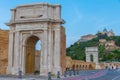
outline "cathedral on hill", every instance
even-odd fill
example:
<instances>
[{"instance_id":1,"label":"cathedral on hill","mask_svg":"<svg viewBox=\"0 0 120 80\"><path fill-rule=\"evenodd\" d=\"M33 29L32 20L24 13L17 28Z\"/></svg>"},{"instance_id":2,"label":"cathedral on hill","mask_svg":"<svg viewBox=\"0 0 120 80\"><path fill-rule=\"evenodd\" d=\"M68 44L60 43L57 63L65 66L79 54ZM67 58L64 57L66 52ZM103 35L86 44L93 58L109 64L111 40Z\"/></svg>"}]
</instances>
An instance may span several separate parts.
<instances>
[{"instance_id":1,"label":"cathedral on hill","mask_svg":"<svg viewBox=\"0 0 120 80\"><path fill-rule=\"evenodd\" d=\"M100 31L99 30L97 34L100 34L98 33L105 35L105 33L108 37L115 36L115 34L112 29L109 31L107 31L106 27L102 32Z\"/></svg>"}]
</instances>

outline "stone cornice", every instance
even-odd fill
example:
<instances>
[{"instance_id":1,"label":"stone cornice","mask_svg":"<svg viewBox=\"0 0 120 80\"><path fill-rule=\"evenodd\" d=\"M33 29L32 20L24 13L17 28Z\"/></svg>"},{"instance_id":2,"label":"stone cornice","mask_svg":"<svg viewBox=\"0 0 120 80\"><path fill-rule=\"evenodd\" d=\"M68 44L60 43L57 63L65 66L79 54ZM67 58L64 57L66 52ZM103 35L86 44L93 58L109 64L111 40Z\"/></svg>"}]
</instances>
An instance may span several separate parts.
<instances>
[{"instance_id":1,"label":"stone cornice","mask_svg":"<svg viewBox=\"0 0 120 80\"><path fill-rule=\"evenodd\" d=\"M29 4L25 5L27 4L18 6L16 8L26 7L30 7L39 5L44 6L49 6L56 7L54 6L61 7L61 5L59 4L51 5L53 4L43 3L37 3L35 4Z\"/></svg>"},{"instance_id":2,"label":"stone cornice","mask_svg":"<svg viewBox=\"0 0 120 80\"><path fill-rule=\"evenodd\" d=\"M47 18L49 19L27 19L19 20L11 21L8 23L4 23L8 26L10 26L15 24L26 23L30 23L43 22L47 22L56 23L60 23L64 24L66 22L64 20L60 19L56 20L52 19Z\"/></svg>"}]
</instances>

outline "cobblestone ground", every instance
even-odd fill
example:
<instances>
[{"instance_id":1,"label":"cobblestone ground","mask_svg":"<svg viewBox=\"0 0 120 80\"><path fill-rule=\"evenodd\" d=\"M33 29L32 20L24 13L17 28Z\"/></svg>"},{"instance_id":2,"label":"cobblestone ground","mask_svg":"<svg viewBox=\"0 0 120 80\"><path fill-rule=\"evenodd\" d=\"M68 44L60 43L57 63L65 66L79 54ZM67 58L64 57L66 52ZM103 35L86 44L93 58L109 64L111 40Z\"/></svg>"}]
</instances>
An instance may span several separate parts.
<instances>
[{"instance_id":1,"label":"cobblestone ground","mask_svg":"<svg viewBox=\"0 0 120 80\"><path fill-rule=\"evenodd\" d=\"M83 79L96 77L104 74L102 73L105 73L105 70L91 70L87 71L83 70L85 71L80 71L80 75L75 75L77 76L73 75L65 77L61 77L61 79L53 78L52 76L52 80L82 80ZM0 80L48 80L48 78L46 77L39 76L35 76L34 78L31 76L23 76L22 78L18 78L18 76L4 75L0 75Z\"/></svg>"},{"instance_id":2,"label":"cobblestone ground","mask_svg":"<svg viewBox=\"0 0 120 80\"><path fill-rule=\"evenodd\" d=\"M30 78L19 79L15 78L0 78L0 80L48 80L46 79L42 79Z\"/></svg>"},{"instance_id":3,"label":"cobblestone ground","mask_svg":"<svg viewBox=\"0 0 120 80\"><path fill-rule=\"evenodd\" d=\"M48 80L48 78L47 77L37 76L32 77L34 76L22 76L22 78L18 78L18 76L5 75L0 75L0 80ZM54 80L55 80L55 78L51 79Z\"/></svg>"},{"instance_id":4,"label":"cobblestone ground","mask_svg":"<svg viewBox=\"0 0 120 80\"><path fill-rule=\"evenodd\" d=\"M80 71L80 74L79 75L75 75L64 77L62 75L61 79L57 79L55 76L53 79L53 76L51 80L120 80L120 70L89 70L87 71ZM34 77L31 76L27 76L26 78L26 76L20 79L17 77L11 76L13 77L9 76L4 75L6 76L4 76L0 75L0 80L48 80L48 78L46 77L44 77L40 76L32 78Z\"/></svg>"},{"instance_id":5,"label":"cobblestone ground","mask_svg":"<svg viewBox=\"0 0 120 80\"><path fill-rule=\"evenodd\" d=\"M0 80L48 80L48 78L20 78L22 79L18 78L12 78L8 77L10 78L0 78ZM54 80L58 80L56 79L51 79Z\"/></svg>"},{"instance_id":6,"label":"cobblestone ground","mask_svg":"<svg viewBox=\"0 0 120 80\"><path fill-rule=\"evenodd\" d=\"M3 77L5 78L0 78L0 80L49 80L46 78L9 78L11 77L7 78Z\"/></svg>"},{"instance_id":7,"label":"cobblestone ground","mask_svg":"<svg viewBox=\"0 0 120 80\"><path fill-rule=\"evenodd\" d=\"M107 70L100 70L98 71L85 71L81 72L81 75L79 75L72 77L64 78L61 80L87 80L100 77L106 74L107 72ZM82 73L83 73L83 74L82 75ZM97 79L96 78L96 80L97 80Z\"/></svg>"},{"instance_id":8,"label":"cobblestone ground","mask_svg":"<svg viewBox=\"0 0 120 80\"><path fill-rule=\"evenodd\" d=\"M120 80L120 69L117 69L113 70L106 70L92 71L82 71L81 74L82 75L80 75L69 77L62 79L63 80Z\"/></svg>"},{"instance_id":9,"label":"cobblestone ground","mask_svg":"<svg viewBox=\"0 0 120 80\"><path fill-rule=\"evenodd\" d=\"M37 75L32 75L26 76L22 76L22 78L17 77L19 76L6 75L0 75L0 80L48 80L48 79L47 75L46 77ZM57 77L51 77L51 80L58 80Z\"/></svg>"}]
</instances>

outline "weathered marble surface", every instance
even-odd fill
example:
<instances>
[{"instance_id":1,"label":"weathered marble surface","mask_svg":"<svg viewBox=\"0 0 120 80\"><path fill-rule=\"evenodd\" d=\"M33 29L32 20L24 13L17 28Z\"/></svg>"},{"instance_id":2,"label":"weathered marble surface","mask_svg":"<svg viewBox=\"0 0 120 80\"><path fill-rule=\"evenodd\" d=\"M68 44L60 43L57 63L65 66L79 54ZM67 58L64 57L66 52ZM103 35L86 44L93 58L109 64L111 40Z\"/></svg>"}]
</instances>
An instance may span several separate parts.
<instances>
[{"instance_id":1,"label":"weathered marble surface","mask_svg":"<svg viewBox=\"0 0 120 80\"><path fill-rule=\"evenodd\" d=\"M5 23L10 27L9 42L9 47L8 60L8 64L7 73L9 74L18 75L18 71L22 69L23 75L26 74L27 67L27 62L26 62L28 58L26 55L28 51L27 50L27 45L29 38L37 37L40 41L41 39L41 57L39 63L40 61L40 75L45 75L45 77L48 73L49 72L53 72L51 73L57 75L57 71L64 71L65 69L65 61L64 64L62 60L65 60L65 53L66 55L65 48L65 31L63 27L61 27L61 24L65 22L61 19L61 6L59 5L53 5L46 3L41 3L37 4L34 4L17 6L15 9L11 9L12 14L11 19L9 23ZM29 52L33 52L34 49L31 48ZM33 58L30 59L34 59L34 56ZM29 66L28 67L29 69Z\"/></svg>"}]
</instances>

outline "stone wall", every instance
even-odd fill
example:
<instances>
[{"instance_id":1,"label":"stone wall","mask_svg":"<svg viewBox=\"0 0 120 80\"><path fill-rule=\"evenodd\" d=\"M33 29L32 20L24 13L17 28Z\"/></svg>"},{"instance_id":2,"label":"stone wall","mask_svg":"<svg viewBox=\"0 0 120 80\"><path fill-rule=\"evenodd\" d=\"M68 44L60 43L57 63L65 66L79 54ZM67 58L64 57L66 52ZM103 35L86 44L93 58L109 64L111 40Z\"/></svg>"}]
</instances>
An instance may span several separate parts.
<instances>
[{"instance_id":1,"label":"stone wall","mask_svg":"<svg viewBox=\"0 0 120 80\"><path fill-rule=\"evenodd\" d=\"M66 69L69 70L94 70L96 65L94 64L96 63L91 62L87 62L80 60L72 60L70 56L69 58L67 55L66 60Z\"/></svg>"},{"instance_id":2,"label":"stone wall","mask_svg":"<svg viewBox=\"0 0 120 80\"><path fill-rule=\"evenodd\" d=\"M66 69L66 41L65 28L63 27L61 27L61 56L60 54L61 58L61 64L62 70L62 74L64 74L64 72Z\"/></svg>"},{"instance_id":3,"label":"stone wall","mask_svg":"<svg viewBox=\"0 0 120 80\"><path fill-rule=\"evenodd\" d=\"M115 69L120 68L120 62L101 62L100 65L101 69L107 69L105 68L110 69Z\"/></svg>"},{"instance_id":4,"label":"stone wall","mask_svg":"<svg viewBox=\"0 0 120 80\"><path fill-rule=\"evenodd\" d=\"M7 30L0 30L0 74L6 74L6 71L8 63L8 47L9 35L9 31Z\"/></svg>"}]
</instances>

